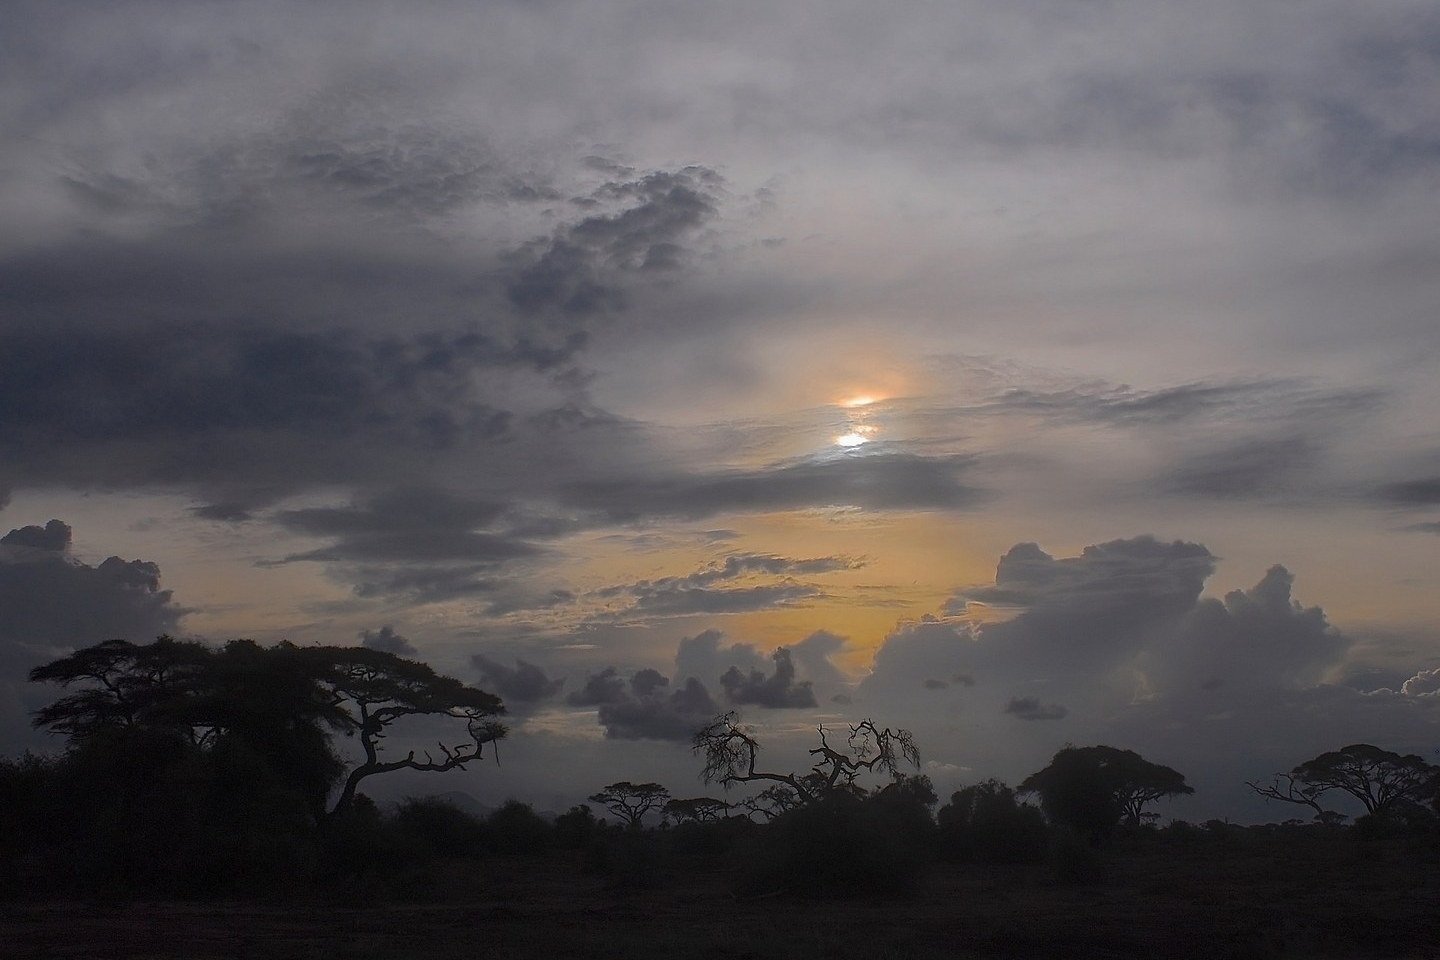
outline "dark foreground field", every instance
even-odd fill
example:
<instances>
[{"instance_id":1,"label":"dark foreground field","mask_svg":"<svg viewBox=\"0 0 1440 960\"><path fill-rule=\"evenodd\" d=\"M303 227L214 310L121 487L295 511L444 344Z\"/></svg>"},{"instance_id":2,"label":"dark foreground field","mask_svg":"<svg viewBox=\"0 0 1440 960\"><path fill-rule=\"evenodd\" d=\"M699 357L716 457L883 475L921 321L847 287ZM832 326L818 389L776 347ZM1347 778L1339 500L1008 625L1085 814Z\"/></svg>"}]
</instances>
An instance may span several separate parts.
<instances>
[{"instance_id":1,"label":"dark foreground field","mask_svg":"<svg viewBox=\"0 0 1440 960\"><path fill-rule=\"evenodd\" d=\"M582 876L574 862L556 857L494 861L423 879L413 893L362 907L281 895L264 902L13 903L3 907L0 953L12 957L249 958L504 958L625 957L743 958L1103 957L1305 957L1440 957L1440 863L1413 845L1330 839L1187 848L1172 845L1106 853L1099 877L1083 885L1058 883L1050 867L935 866L913 894L891 897L778 895L736 900L722 876L684 873L662 877L647 889L629 889L612 879Z\"/></svg>"}]
</instances>

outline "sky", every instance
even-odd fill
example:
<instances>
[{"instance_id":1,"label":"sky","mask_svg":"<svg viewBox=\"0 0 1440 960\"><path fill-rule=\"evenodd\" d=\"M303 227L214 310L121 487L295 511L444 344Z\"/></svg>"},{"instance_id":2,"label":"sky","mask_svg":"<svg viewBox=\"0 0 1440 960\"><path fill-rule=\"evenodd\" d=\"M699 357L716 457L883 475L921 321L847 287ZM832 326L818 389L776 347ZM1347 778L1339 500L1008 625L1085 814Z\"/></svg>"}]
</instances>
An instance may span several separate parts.
<instances>
[{"instance_id":1,"label":"sky","mask_svg":"<svg viewBox=\"0 0 1440 960\"><path fill-rule=\"evenodd\" d=\"M27 713L56 695L25 683L30 667L111 636L369 645L411 656L504 697L513 729L495 766L375 790L450 790L562 809L612 780L660 780L679 796L704 794L688 732L726 709L754 726L777 770L799 765L816 729L863 718L911 730L941 794L994 775L1015 784L1067 743L1127 747L1184 772L1198 793L1164 808L1166 816L1286 819L1243 784L1360 740L1440 760L1440 12L1432 2L802 2L679 4L621 0L430 3L8 2L0 51L0 533L0 719L0 751L59 745L28 730Z\"/></svg>"}]
</instances>

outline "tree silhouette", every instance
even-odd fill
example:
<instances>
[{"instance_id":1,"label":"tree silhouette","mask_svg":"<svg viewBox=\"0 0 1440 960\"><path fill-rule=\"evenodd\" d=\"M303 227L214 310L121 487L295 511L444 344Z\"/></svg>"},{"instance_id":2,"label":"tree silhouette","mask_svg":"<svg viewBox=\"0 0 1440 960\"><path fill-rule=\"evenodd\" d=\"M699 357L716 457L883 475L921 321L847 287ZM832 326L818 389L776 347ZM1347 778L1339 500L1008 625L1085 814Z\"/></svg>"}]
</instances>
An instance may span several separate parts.
<instances>
[{"instance_id":1,"label":"tree silhouette","mask_svg":"<svg viewBox=\"0 0 1440 960\"><path fill-rule=\"evenodd\" d=\"M498 697L437 674L427 665L374 649L325 646L301 648L285 642L266 648L247 640L232 641L219 650L163 636L147 646L116 639L83 649L31 671L31 681L56 683L74 691L35 713L34 724L66 735L73 744L139 734L181 737L213 757L257 756L301 798L316 820L342 813L353 804L359 784L369 776L404 769L438 772L459 768L480 757L485 745L504 737L506 730L496 719L504 710ZM437 744L438 756L410 751L402 758L382 760L382 741L399 720L424 714L464 720L468 740L455 746ZM358 738L364 759L348 771L331 746L332 731ZM326 810L326 795L344 774L335 804Z\"/></svg>"},{"instance_id":2,"label":"tree silhouette","mask_svg":"<svg viewBox=\"0 0 1440 960\"><path fill-rule=\"evenodd\" d=\"M726 801L707 797L685 799L677 798L669 800L663 807L664 816L677 822L711 823L726 819L733 805Z\"/></svg>"},{"instance_id":3,"label":"tree silhouette","mask_svg":"<svg viewBox=\"0 0 1440 960\"><path fill-rule=\"evenodd\" d=\"M1068 746L1057 753L1047 767L1033 774L1019 785L1018 793L1039 793L1042 808L1051 822L1067 826L1097 841L1123 820L1133 825L1140 822L1147 804L1163 797L1194 793L1181 774L1171 768L1144 760L1137 752L1101 745L1083 748Z\"/></svg>"},{"instance_id":4,"label":"tree silhouette","mask_svg":"<svg viewBox=\"0 0 1440 960\"><path fill-rule=\"evenodd\" d=\"M330 815L342 813L352 803L360 783L370 776L404 769L440 773L464 768L467 763L481 758L486 744L492 744L506 736L507 728L495 718L504 712L499 697L438 674L425 664L382 651L360 647L317 647L304 649L313 662L321 683L331 694L331 702L340 712L340 726L360 740L365 759L348 773ZM381 760L382 741L395 723L409 716L442 716L464 721L467 739L453 746L437 742L438 759L425 750L421 761L412 749L402 759Z\"/></svg>"},{"instance_id":5,"label":"tree silhouette","mask_svg":"<svg viewBox=\"0 0 1440 960\"><path fill-rule=\"evenodd\" d=\"M625 780L607 786L587 799L604 806L612 813L619 817L632 829L639 829L644 815L653 810L660 809L670 797L668 790L659 784L651 782L635 784Z\"/></svg>"},{"instance_id":6,"label":"tree silhouette","mask_svg":"<svg viewBox=\"0 0 1440 960\"><path fill-rule=\"evenodd\" d=\"M1327 752L1300 764L1288 774L1277 775L1271 787L1261 787L1252 782L1247 785L1266 798L1308 805L1317 811L1317 816L1326 813L1318 806L1318 797L1330 791L1338 790L1358 800L1370 815L1383 815L1407 803L1421 804L1440 797L1440 767L1433 766L1416 755L1402 755L1368 744L1353 744L1336 751Z\"/></svg>"},{"instance_id":7,"label":"tree silhouette","mask_svg":"<svg viewBox=\"0 0 1440 960\"><path fill-rule=\"evenodd\" d=\"M802 804L809 804L839 793L858 793L857 777L866 772L897 774L901 763L907 762L919 767L919 754L909 730L881 728L869 717L851 726L843 750L832 746L824 724L817 726L821 744L807 752L815 759L810 771L804 774L768 772L756 769L760 746L751 729L740 726L736 712L731 711L716 718L695 734L692 743L693 752L704 757L702 777L706 783L718 783L728 790L733 784L769 781L787 787Z\"/></svg>"}]
</instances>

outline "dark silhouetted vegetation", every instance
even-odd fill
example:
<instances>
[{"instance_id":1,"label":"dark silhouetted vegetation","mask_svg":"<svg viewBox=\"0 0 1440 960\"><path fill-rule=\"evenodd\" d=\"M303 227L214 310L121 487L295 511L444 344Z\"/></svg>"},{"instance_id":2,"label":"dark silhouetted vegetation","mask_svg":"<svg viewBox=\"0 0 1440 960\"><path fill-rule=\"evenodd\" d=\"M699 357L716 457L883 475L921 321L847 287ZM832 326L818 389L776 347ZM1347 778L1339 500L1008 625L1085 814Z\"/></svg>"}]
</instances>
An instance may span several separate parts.
<instances>
[{"instance_id":1,"label":"dark silhouetted vegetation","mask_svg":"<svg viewBox=\"0 0 1440 960\"><path fill-rule=\"evenodd\" d=\"M1146 804L1163 797L1194 793L1180 773L1168 767L1147 761L1134 752L1101 745L1090 747L1065 747L1053 757L1051 763L1022 782L1018 788L1021 793L1033 792L1039 795L1044 813L1052 824L1070 829L1094 842L1104 839L1123 821L1134 827L1143 821Z\"/></svg>"},{"instance_id":2,"label":"dark silhouetted vegetation","mask_svg":"<svg viewBox=\"0 0 1440 960\"><path fill-rule=\"evenodd\" d=\"M1022 863L1043 860L1047 851L1048 837L1044 818L1038 808L1019 802L1014 790L997 780L992 779L955 791L950 801L937 812L938 837L944 857L961 862L998 863Z\"/></svg>"},{"instance_id":3,"label":"dark silhouetted vegetation","mask_svg":"<svg viewBox=\"0 0 1440 960\"><path fill-rule=\"evenodd\" d=\"M499 701L388 654L235 642L217 650L164 637L151 645L101 644L40 669L36 679L64 685L65 694L36 718L69 741L64 754L0 761L0 894L19 909L28 900L171 898L270 901L269 911L312 902L359 919L397 902L456 912L457 949L525 956L633 954L676 942L672 930L709 923L712 903L727 905L712 942L727 955L792 955L793 936L765 939L766 916L811 916L818 950L835 957L952 955L956 918L965 919L965 953L1011 956L1132 955L1405 955L1398 945L1427 943L1416 906L1440 894L1440 817L1435 816L1435 769L1418 759L1360 745L1322 755L1276 780L1274 789L1315 810L1328 791L1351 797L1368 811L1347 828L1340 814L1248 827L1216 820L1155 826L1151 802L1191 791L1181 773L1113 747L1067 747L1015 789L993 779L965 786L941 806L910 735L867 719L839 730L820 727L805 770L787 771L761 763L761 742L733 713L715 719L693 740L703 778L737 795L675 797L660 783L617 780L552 819L513 799L491 811L462 793L376 804L356 786L387 769L457 769L504 732L494 723ZM464 743L386 759L380 743L403 718L423 714L452 717L467 730ZM1357 938L1359 901L1343 892L1363 877L1367 910L1393 909L1416 931ZM935 924L932 937L892 921L897 898ZM534 913L533 950L518 949L498 931ZM630 918L648 916L656 904L669 904L666 925L641 942ZM1167 910L1205 933L1182 937L1144 918ZM358 764L336 749L346 732L358 738ZM775 915L763 912L776 897L787 905ZM881 946L864 939L883 927Z\"/></svg>"}]
</instances>

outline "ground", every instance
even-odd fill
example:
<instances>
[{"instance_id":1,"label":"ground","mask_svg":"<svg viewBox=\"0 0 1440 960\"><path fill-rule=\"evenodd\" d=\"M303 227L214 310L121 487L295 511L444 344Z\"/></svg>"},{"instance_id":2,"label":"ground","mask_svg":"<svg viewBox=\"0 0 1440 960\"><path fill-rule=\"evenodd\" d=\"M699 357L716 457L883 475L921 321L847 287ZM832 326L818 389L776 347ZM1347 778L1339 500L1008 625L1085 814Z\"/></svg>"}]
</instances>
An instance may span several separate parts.
<instances>
[{"instance_id":1,"label":"ground","mask_svg":"<svg viewBox=\"0 0 1440 960\"><path fill-rule=\"evenodd\" d=\"M611 878L580 875L578 860L562 857L486 861L417 880L410 893L385 892L381 903L362 903L381 891L362 888L343 896L277 895L261 902L20 902L0 907L0 956L58 958L210 958L388 960L456 958L671 958L733 960L1017 957L1036 958L1257 958L1440 957L1440 857L1432 844L1326 840L1155 845L1103 854L1097 876L1083 885L1060 883L1049 865L1006 867L938 865L907 895L881 897L769 895L736 899L720 872L673 871L645 889L630 889Z\"/></svg>"}]
</instances>

